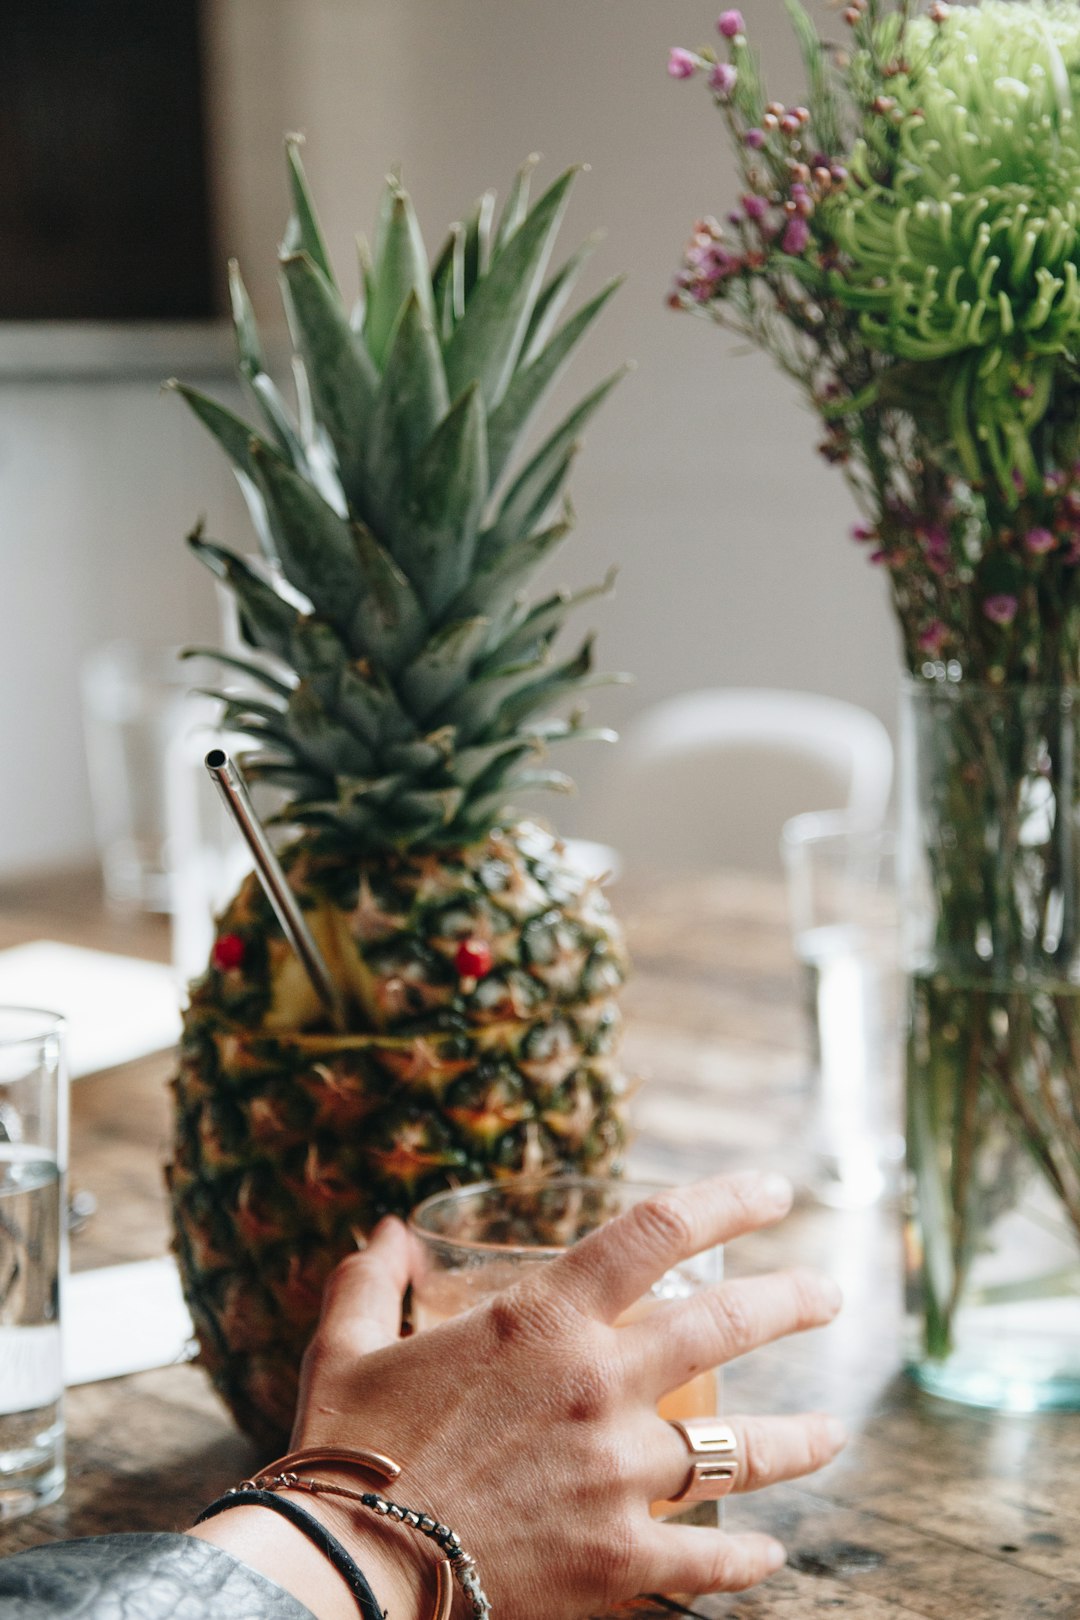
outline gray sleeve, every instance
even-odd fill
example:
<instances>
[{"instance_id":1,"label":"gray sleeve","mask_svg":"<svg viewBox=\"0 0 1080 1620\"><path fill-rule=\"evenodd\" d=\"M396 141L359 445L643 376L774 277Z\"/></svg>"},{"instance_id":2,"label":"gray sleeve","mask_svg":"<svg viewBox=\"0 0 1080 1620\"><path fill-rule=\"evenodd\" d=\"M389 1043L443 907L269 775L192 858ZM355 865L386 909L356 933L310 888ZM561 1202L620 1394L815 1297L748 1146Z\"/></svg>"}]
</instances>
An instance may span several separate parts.
<instances>
[{"instance_id":1,"label":"gray sleeve","mask_svg":"<svg viewBox=\"0 0 1080 1620\"><path fill-rule=\"evenodd\" d=\"M111 1535L39 1546L0 1560L0 1620L314 1620L310 1611L286 1591L227 1552L197 1538L177 1533Z\"/></svg>"}]
</instances>

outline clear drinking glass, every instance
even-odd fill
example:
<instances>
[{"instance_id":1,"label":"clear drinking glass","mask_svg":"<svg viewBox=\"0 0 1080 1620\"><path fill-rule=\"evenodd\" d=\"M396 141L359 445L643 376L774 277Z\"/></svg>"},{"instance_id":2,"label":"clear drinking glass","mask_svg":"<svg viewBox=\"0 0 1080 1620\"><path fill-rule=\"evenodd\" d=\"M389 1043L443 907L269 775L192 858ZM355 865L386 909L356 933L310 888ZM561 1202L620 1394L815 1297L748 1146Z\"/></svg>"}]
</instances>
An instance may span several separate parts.
<instances>
[{"instance_id":1,"label":"clear drinking glass","mask_svg":"<svg viewBox=\"0 0 1080 1620\"><path fill-rule=\"evenodd\" d=\"M806 1142L810 1157L809 1188L821 1201L836 1207L861 1208L898 1189L903 1157L901 1106L903 979L901 975L894 836L886 830L861 825L842 812L805 813L786 821L782 834L795 952L801 968L810 1057Z\"/></svg>"},{"instance_id":2,"label":"clear drinking glass","mask_svg":"<svg viewBox=\"0 0 1080 1620\"><path fill-rule=\"evenodd\" d=\"M469 1186L428 1198L410 1215L410 1225L423 1247L419 1272L413 1283L412 1310L415 1329L430 1329L512 1285L536 1266L546 1264L583 1237L643 1199L668 1189L660 1185L567 1175L547 1178L518 1178ZM723 1279L722 1249L716 1246L668 1271L620 1320L624 1323L642 1318L663 1302L684 1298ZM661 1399L657 1413L666 1420L719 1415L719 1373L709 1369ZM653 1504L653 1514L701 1523L718 1523L717 1502L698 1503L688 1510L663 1502Z\"/></svg>"},{"instance_id":3,"label":"clear drinking glass","mask_svg":"<svg viewBox=\"0 0 1080 1620\"><path fill-rule=\"evenodd\" d=\"M166 796L166 762L171 742L184 725L192 672L179 659L178 650L117 640L97 648L85 661L82 678L84 727L95 829L107 897L113 905L167 913L171 905Z\"/></svg>"},{"instance_id":4,"label":"clear drinking glass","mask_svg":"<svg viewBox=\"0 0 1080 1620\"><path fill-rule=\"evenodd\" d=\"M57 1014L31 1009L0 1006L0 1521L12 1519L59 1498L64 1486L63 1374L60 1317L61 1282L66 1268L66 1236L63 1218L67 1144L67 1077L64 1062L64 1022Z\"/></svg>"}]
</instances>

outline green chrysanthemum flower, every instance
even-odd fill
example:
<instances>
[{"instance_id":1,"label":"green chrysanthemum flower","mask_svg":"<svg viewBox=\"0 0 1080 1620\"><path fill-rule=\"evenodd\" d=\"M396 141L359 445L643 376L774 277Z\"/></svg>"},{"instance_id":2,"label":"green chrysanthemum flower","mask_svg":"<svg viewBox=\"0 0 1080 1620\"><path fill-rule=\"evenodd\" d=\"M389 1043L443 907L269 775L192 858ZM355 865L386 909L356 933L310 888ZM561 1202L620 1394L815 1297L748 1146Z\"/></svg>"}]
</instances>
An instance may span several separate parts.
<instances>
[{"instance_id":1,"label":"green chrysanthemum flower","mask_svg":"<svg viewBox=\"0 0 1080 1620\"><path fill-rule=\"evenodd\" d=\"M831 294L860 313L866 341L900 362L915 362L922 378L910 377L914 398L934 401L968 478L994 477L1009 502L1039 479L1030 436L1051 405L1056 378L1080 350L1080 134L1074 106L1080 79L1080 8L1063 0L986 0L977 8L957 8L937 24L926 17L908 22L902 43L902 70L893 75L850 159L852 183L829 204L829 222L844 263L828 280ZM891 42L881 39L882 57L887 58Z\"/></svg>"}]
</instances>

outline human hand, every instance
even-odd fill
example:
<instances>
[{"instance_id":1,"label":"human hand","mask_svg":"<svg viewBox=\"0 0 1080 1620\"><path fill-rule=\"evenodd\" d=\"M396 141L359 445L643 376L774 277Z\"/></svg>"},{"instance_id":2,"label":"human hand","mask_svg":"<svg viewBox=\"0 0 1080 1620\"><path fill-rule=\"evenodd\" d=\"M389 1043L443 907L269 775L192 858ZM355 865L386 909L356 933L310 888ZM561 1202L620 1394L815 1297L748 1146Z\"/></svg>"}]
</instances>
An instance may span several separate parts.
<instances>
[{"instance_id":1,"label":"human hand","mask_svg":"<svg viewBox=\"0 0 1080 1620\"><path fill-rule=\"evenodd\" d=\"M650 1518L649 1503L677 1495L690 1471L685 1442L655 1411L658 1398L705 1370L790 1333L827 1324L840 1308L839 1289L828 1279L804 1269L727 1282L655 1308L640 1320L616 1327L616 1320L668 1270L699 1251L769 1224L788 1211L792 1190L782 1179L743 1173L656 1195L636 1206L508 1290L424 1334L398 1339L402 1301L413 1271L413 1240L399 1221L381 1222L365 1251L342 1262L327 1284L320 1326L305 1358L293 1449L344 1447L385 1451L403 1466L389 1495L450 1523L474 1558L498 1620L570 1620L646 1591L706 1592L746 1588L780 1567L784 1552L770 1537L661 1523ZM823 1415L731 1418L741 1458L734 1490L751 1490L812 1471L830 1460L844 1442L842 1427ZM369 1531L395 1547L397 1590L411 1567L413 1608L420 1616L423 1545L415 1535L375 1520ZM369 1527L338 1503L331 1513L335 1529L363 1535Z\"/></svg>"}]
</instances>

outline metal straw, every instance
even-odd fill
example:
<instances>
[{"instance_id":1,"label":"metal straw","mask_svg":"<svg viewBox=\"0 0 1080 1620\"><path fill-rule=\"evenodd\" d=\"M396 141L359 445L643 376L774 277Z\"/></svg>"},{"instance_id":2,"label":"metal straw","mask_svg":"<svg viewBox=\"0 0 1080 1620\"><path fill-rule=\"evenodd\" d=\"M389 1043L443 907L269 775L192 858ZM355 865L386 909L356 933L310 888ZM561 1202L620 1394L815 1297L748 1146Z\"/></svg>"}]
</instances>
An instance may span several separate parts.
<instances>
[{"instance_id":1,"label":"metal straw","mask_svg":"<svg viewBox=\"0 0 1080 1620\"><path fill-rule=\"evenodd\" d=\"M264 829L255 812L243 780L229 756L223 749L215 748L205 755L205 765L230 815L252 854L260 881L286 936L300 960L314 988L329 1012L335 1029L343 1032L347 1026L344 1002Z\"/></svg>"}]
</instances>

